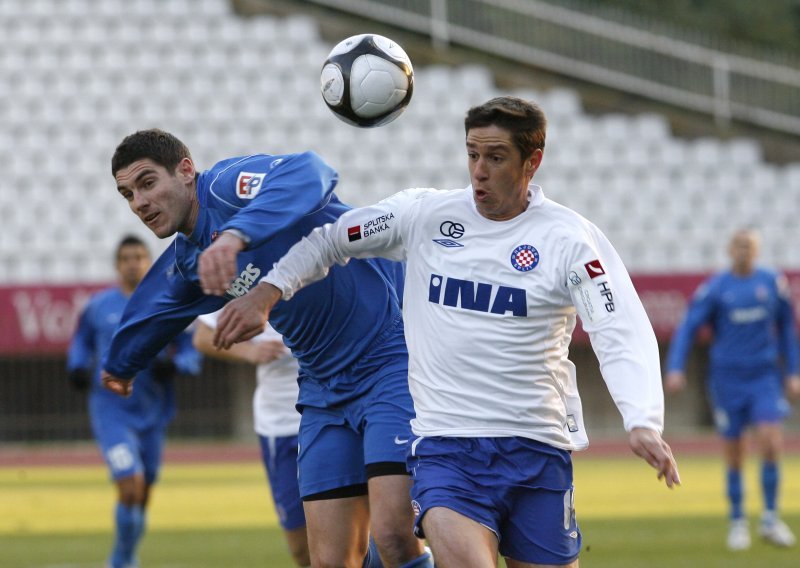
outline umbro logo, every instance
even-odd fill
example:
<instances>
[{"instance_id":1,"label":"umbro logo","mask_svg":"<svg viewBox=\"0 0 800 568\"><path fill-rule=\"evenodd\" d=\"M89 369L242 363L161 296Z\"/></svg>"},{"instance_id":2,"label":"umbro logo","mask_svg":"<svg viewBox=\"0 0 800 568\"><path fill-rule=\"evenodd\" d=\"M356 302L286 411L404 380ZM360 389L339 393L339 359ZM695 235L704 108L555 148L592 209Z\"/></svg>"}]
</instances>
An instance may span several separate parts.
<instances>
[{"instance_id":1,"label":"umbro logo","mask_svg":"<svg viewBox=\"0 0 800 568\"><path fill-rule=\"evenodd\" d=\"M463 247L464 245L458 242L451 239L433 239L433 241L447 248Z\"/></svg>"}]
</instances>

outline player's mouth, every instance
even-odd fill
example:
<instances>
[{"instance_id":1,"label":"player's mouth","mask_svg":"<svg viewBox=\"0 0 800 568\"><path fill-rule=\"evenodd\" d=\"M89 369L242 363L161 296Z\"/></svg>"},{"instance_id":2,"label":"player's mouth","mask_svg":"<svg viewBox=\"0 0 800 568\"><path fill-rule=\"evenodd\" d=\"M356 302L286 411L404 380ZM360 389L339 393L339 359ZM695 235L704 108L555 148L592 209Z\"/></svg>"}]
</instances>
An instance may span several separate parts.
<instances>
[{"instance_id":1,"label":"player's mouth","mask_svg":"<svg viewBox=\"0 0 800 568\"><path fill-rule=\"evenodd\" d=\"M159 217L160 213L156 212L143 217L143 222L144 220L145 224L149 226L153 224L156 220Z\"/></svg>"},{"instance_id":2,"label":"player's mouth","mask_svg":"<svg viewBox=\"0 0 800 568\"><path fill-rule=\"evenodd\" d=\"M489 197L489 192L484 189L480 189L476 188L473 192L475 200L481 202L486 201Z\"/></svg>"}]
</instances>

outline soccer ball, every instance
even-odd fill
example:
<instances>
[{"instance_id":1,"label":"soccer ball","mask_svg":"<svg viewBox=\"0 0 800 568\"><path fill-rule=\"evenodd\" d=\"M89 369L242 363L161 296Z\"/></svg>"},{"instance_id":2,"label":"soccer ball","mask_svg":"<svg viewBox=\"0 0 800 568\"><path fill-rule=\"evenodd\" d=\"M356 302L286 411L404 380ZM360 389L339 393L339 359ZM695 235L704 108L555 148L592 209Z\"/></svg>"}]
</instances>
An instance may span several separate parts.
<instances>
[{"instance_id":1,"label":"soccer ball","mask_svg":"<svg viewBox=\"0 0 800 568\"><path fill-rule=\"evenodd\" d=\"M347 38L335 46L324 63L321 73L321 90L325 102L338 118L349 124L360 127L374 127L390 123L402 113L410 101L413 91L413 70L410 59L401 46L392 40L376 34L362 34Z\"/></svg>"}]
</instances>

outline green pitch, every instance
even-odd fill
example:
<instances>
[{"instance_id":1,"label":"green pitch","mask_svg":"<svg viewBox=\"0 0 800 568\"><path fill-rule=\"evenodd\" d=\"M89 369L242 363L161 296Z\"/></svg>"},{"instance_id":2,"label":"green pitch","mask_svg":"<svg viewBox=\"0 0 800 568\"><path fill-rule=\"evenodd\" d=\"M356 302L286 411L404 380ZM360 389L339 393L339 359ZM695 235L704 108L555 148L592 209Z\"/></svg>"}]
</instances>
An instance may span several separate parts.
<instances>
[{"instance_id":1,"label":"green pitch","mask_svg":"<svg viewBox=\"0 0 800 568\"><path fill-rule=\"evenodd\" d=\"M583 567L795 567L800 565L800 549L778 550L755 539L752 550L730 554L724 546L727 525L722 486L722 466L718 457L679 458L684 486L672 491L659 484L649 467L634 458L601 459L575 456L577 514L584 536ZM148 519L148 532L139 554L143 568L215 568L234 567L282 568L291 566L272 508L262 467L257 463L236 463L175 465L167 463L154 493ZM0 566L11 568L77 568L101 566L110 546L114 495L103 467L0 467ZM785 462L783 473L783 517L800 534L800 456L790 456ZM747 507L754 529L759 506L757 464L751 462L747 471Z\"/></svg>"}]
</instances>

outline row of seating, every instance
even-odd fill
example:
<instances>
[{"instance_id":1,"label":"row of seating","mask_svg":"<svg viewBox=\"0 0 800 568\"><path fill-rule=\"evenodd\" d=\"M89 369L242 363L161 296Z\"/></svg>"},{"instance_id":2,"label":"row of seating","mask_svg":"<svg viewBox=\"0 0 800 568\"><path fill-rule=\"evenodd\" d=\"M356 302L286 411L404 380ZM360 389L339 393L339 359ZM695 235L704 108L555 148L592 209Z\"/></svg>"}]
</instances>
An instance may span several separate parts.
<instances>
[{"instance_id":1,"label":"row of seating","mask_svg":"<svg viewBox=\"0 0 800 568\"><path fill-rule=\"evenodd\" d=\"M110 173L110 157L116 144L131 131L157 126L175 133L188 144L200 169L228 156L256 152L281 153L312 149L340 170L339 195L353 205L367 205L407 186L462 187L469 183L464 147L463 117L467 107L506 92L496 86L488 66L416 65L414 100L399 120L378 129L357 129L340 122L324 105L319 93L319 68L332 45L319 36L316 21L304 16L243 18L232 13L228 0L30 0L0 3L0 104L0 167L4 173L0 182L0 283L113 279L112 252L122 234L132 232L145 238L157 253L167 247L145 229L116 192ZM688 141L672 135L667 118L656 113L591 115L584 110L578 91L562 88L525 88L512 93L538 102L547 113L549 126L545 159L537 178L547 195L587 215L611 237L631 271L705 270L724 263L724 240L736 226L746 224L764 228L766 262L788 267L800 267L800 249L790 246L795 224L793 216L800 190L800 163L778 167L765 162L759 145L750 139L721 140L708 137Z\"/></svg>"}]
</instances>

